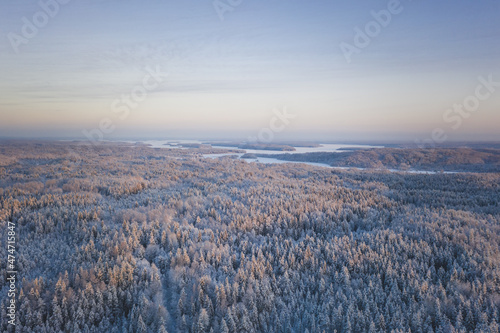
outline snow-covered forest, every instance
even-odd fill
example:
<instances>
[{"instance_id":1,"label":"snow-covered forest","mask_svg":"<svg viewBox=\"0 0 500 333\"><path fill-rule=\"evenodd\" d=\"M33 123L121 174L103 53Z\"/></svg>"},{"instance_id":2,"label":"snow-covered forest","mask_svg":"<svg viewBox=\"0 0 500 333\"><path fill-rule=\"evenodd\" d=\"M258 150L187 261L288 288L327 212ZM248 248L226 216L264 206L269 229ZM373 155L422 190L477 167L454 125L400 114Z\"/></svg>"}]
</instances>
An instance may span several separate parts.
<instances>
[{"instance_id":1,"label":"snow-covered forest","mask_svg":"<svg viewBox=\"0 0 500 333\"><path fill-rule=\"evenodd\" d=\"M257 164L229 158L203 159L200 149L152 149L141 145L101 144L96 147L69 143L3 142L0 146L0 244L6 243L8 220L17 224L18 305L15 332L123 332L138 333L191 332L309 332L499 332L500 314L500 173L439 174L431 175L331 169L298 164ZM0 332L7 332L7 247L2 244L0 275Z\"/></svg>"}]
</instances>

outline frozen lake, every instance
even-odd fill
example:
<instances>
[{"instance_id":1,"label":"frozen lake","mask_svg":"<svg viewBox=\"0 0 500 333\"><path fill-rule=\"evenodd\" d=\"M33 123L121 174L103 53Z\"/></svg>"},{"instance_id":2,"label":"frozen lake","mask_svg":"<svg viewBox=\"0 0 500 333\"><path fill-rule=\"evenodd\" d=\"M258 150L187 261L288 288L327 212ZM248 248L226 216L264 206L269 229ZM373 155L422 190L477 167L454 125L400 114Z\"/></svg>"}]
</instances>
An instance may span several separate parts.
<instances>
[{"instance_id":1,"label":"frozen lake","mask_svg":"<svg viewBox=\"0 0 500 333\"><path fill-rule=\"evenodd\" d=\"M383 146L360 145L352 144L319 144L319 147L294 147L295 151L268 150L258 149L241 149L236 147L213 144L212 147L215 148L231 150L241 150L246 152L244 153L234 153L212 154L203 154L204 157L213 159L228 156L235 156L239 158L245 154L260 154L264 155L287 154L298 154L318 152L335 152L348 151L348 149L358 149L383 148ZM190 149L187 147L182 147L183 144L203 144L203 141L195 140L150 140L146 141L142 141L142 143L149 145L153 148ZM330 165L321 163L307 162L293 162L280 160L275 158L262 157L258 157L255 159L246 159L247 162L255 162L267 164L301 163L316 166L333 168Z\"/></svg>"},{"instance_id":2,"label":"frozen lake","mask_svg":"<svg viewBox=\"0 0 500 333\"><path fill-rule=\"evenodd\" d=\"M345 152L351 149L359 149L384 148L384 146L362 145L352 144L319 144L319 147L294 147L296 151L259 150L253 149L241 149L236 147L220 145L210 145L214 148L245 151L245 153L204 154L203 157L213 159L229 156L234 156L240 158L245 154L259 154L263 155L288 154L299 154L319 152ZM313 166L344 170L351 169L366 170L362 168L350 167L333 167L327 164L322 163L306 162L287 161L269 157L258 157L254 159L244 159L250 163L277 164L293 163L296 164L305 164ZM182 147L183 144L202 144L207 141L193 140L149 140L140 142L155 148L186 149L191 149L188 147ZM387 169L382 169L391 172L399 172L419 174L434 174L441 173L438 171L405 170ZM443 172L447 174L452 174L456 172Z\"/></svg>"},{"instance_id":3,"label":"frozen lake","mask_svg":"<svg viewBox=\"0 0 500 333\"><path fill-rule=\"evenodd\" d=\"M337 152L346 151L350 148L355 149L382 148L384 146L357 145L353 144L322 144L318 147L295 147L295 151L241 149L236 147L213 144L212 147L215 148L231 150L241 150L246 152L244 153L233 153L211 154L204 154L203 157L213 159L230 156L234 156L240 158L246 153L253 154L264 154L268 155L281 154L299 154L317 152ZM153 148L187 149L190 149L187 147L182 147L182 144L203 144L203 141L195 140L149 140L147 141L142 141L142 143L149 145ZM246 159L244 160L250 163L277 164L295 163L293 164L304 164L321 167L335 168L327 164L321 163L287 161L269 157L258 157L255 159ZM346 167L334 167L338 169L350 169Z\"/></svg>"},{"instance_id":4,"label":"frozen lake","mask_svg":"<svg viewBox=\"0 0 500 333\"><path fill-rule=\"evenodd\" d=\"M384 146L361 145L353 144L319 144L319 147L294 147L295 151L270 150L258 149L242 149L232 146L213 144L212 147L215 148L231 150L242 150L246 153L255 154L266 154L270 155L279 154L299 154L315 152L336 152L345 151L351 148L356 149L384 148ZM203 144L207 141L193 140L148 140L140 142L146 144L154 148L161 148L190 149L187 147L182 147L183 144ZM131 143L137 143L134 141L128 141Z\"/></svg>"},{"instance_id":5,"label":"frozen lake","mask_svg":"<svg viewBox=\"0 0 500 333\"><path fill-rule=\"evenodd\" d=\"M347 151L346 149L352 148L353 149L385 148L382 146L358 145L352 144L320 144L320 147L294 147L296 151L269 150L265 150L259 149L260 150L250 149L240 149L245 151L246 153L255 154L266 154L270 155L279 154L298 154L318 152L334 152ZM238 148L219 145L213 145L214 148L231 149L236 149Z\"/></svg>"}]
</instances>

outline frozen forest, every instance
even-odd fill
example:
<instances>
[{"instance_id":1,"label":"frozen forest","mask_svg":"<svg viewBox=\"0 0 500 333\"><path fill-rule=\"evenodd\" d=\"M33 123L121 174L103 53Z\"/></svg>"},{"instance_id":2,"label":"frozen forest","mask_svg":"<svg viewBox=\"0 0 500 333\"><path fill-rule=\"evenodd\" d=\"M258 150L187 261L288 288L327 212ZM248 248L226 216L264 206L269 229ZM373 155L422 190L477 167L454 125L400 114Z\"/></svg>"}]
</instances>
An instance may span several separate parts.
<instances>
[{"instance_id":1,"label":"frozen forest","mask_svg":"<svg viewBox=\"0 0 500 333\"><path fill-rule=\"evenodd\" d=\"M179 149L154 149L138 144L78 144L74 142L0 142L0 255L2 259L0 270L0 332L188 333L279 332L285 333L360 332L430 333L435 332L500 332L500 172L416 174L375 170L341 170L301 164L260 164L232 158L205 159L206 147ZM16 326L8 326L7 247L8 221L17 225L16 265L18 279Z\"/></svg>"}]
</instances>

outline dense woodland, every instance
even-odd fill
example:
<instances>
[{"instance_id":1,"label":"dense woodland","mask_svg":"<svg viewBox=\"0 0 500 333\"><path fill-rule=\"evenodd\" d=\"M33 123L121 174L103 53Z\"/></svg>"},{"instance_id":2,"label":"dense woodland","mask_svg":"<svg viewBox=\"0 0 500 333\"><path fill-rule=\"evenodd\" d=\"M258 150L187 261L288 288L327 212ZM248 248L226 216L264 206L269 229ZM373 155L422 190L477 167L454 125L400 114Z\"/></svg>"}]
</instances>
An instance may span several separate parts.
<instances>
[{"instance_id":1,"label":"dense woodland","mask_svg":"<svg viewBox=\"0 0 500 333\"><path fill-rule=\"evenodd\" d=\"M19 287L16 332L113 332L148 333L181 332L300 332L499 332L500 314L500 173L442 174L430 175L330 169L298 164L259 164L226 158L215 160L203 158L199 149L153 149L142 146L103 144L96 146L65 143L2 142L0 146L0 255L2 259L0 270L0 332L9 332L6 317L6 249L7 221L17 222Z\"/></svg>"},{"instance_id":2,"label":"dense woodland","mask_svg":"<svg viewBox=\"0 0 500 333\"><path fill-rule=\"evenodd\" d=\"M324 152L297 154L267 155L258 155L262 157L271 157L283 160L294 161L323 163L338 167L349 167L379 169L415 170L428 171L474 172L490 172L500 173L500 148L473 147L475 148L394 148L358 149L351 151L338 152L332 153Z\"/></svg>"}]
</instances>

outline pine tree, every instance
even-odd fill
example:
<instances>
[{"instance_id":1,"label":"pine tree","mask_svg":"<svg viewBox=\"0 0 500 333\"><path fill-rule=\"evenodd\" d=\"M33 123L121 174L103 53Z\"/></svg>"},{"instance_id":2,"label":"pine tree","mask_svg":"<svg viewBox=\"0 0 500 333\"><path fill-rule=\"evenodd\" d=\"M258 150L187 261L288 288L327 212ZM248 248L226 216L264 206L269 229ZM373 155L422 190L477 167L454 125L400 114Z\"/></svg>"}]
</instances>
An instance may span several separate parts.
<instances>
[{"instance_id":1,"label":"pine tree","mask_svg":"<svg viewBox=\"0 0 500 333\"><path fill-rule=\"evenodd\" d=\"M225 320L223 319L221 320L220 329L220 333L229 333L229 329L227 325Z\"/></svg>"},{"instance_id":2,"label":"pine tree","mask_svg":"<svg viewBox=\"0 0 500 333\"><path fill-rule=\"evenodd\" d=\"M368 333L376 333L377 331L375 323L372 321L371 320L369 328Z\"/></svg>"},{"instance_id":3,"label":"pine tree","mask_svg":"<svg viewBox=\"0 0 500 333\"><path fill-rule=\"evenodd\" d=\"M187 296L184 287L181 291L181 292L177 306L177 314L178 318L181 318L184 314L184 308Z\"/></svg>"},{"instance_id":4,"label":"pine tree","mask_svg":"<svg viewBox=\"0 0 500 333\"><path fill-rule=\"evenodd\" d=\"M142 315L139 315L137 322L137 332L140 333L147 333L147 327L144 321L143 320Z\"/></svg>"},{"instance_id":5,"label":"pine tree","mask_svg":"<svg viewBox=\"0 0 500 333\"><path fill-rule=\"evenodd\" d=\"M210 319L208 314L206 310L204 309L202 309L199 316L197 326L197 332L200 333L204 333L208 332L208 328L210 323Z\"/></svg>"}]
</instances>

